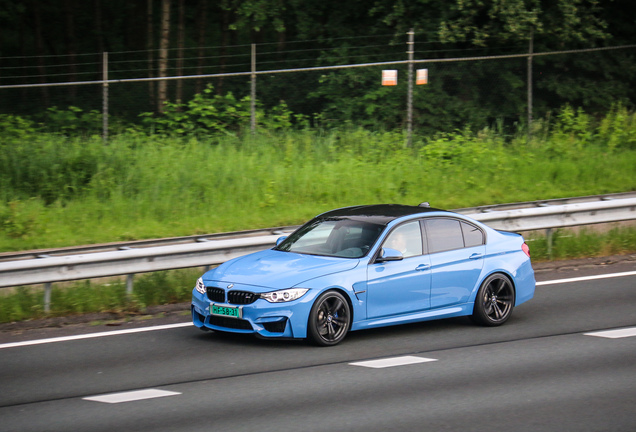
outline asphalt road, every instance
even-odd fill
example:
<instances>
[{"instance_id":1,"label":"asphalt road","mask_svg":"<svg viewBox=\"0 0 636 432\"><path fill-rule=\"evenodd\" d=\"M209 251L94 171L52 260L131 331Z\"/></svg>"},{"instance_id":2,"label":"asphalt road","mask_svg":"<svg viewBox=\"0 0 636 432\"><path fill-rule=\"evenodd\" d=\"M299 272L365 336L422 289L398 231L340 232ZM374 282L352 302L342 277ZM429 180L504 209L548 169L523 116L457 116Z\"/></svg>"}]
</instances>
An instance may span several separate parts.
<instances>
[{"instance_id":1,"label":"asphalt road","mask_svg":"<svg viewBox=\"0 0 636 432\"><path fill-rule=\"evenodd\" d=\"M354 431L636 431L636 337L605 338L597 332L636 328L636 275L567 282L549 282L576 277L636 271L636 260L614 265L538 272L539 285L534 299L516 309L509 323L499 328L475 327L467 318L452 319L352 333L337 347L319 348L295 341L271 341L201 332L190 326L171 327L160 330L15 346L8 344L41 337L40 333L3 334L0 343L0 431ZM112 328L72 328L73 335L124 330ZM60 329L47 336L69 336L69 329ZM393 366L380 368L367 361L387 361ZM106 395L112 398L106 401L93 398ZM140 400L120 401L129 396Z\"/></svg>"}]
</instances>

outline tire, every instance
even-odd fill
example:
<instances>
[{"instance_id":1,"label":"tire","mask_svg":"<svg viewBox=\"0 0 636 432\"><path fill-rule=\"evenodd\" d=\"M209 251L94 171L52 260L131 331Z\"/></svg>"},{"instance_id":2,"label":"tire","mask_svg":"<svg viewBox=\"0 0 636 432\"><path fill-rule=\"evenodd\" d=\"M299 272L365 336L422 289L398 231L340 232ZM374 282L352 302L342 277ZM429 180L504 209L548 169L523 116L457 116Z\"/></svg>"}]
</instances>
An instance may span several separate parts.
<instances>
[{"instance_id":1,"label":"tire","mask_svg":"<svg viewBox=\"0 0 636 432\"><path fill-rule=\"evenodd\" d=\"M327 291L319 296L312 307L308 321L308 339L315 344L321 346L332 346L341 342L349 331L351 324L351 310L349 304L343 295L336 291Z\"/></svg>"},{"instance_id":2,"label":"tire","mask_svg":"<svg viewBox=\"0 0 636 432\"><path fill-rule=\"evenodd\" d=\"M515 305L515 291L511 281L508 277L499 273L491 275L484 280L476 296L472 318L475 323L486 326L498 326L504 324L509 318Z\"/></svg>"}]
</instances>

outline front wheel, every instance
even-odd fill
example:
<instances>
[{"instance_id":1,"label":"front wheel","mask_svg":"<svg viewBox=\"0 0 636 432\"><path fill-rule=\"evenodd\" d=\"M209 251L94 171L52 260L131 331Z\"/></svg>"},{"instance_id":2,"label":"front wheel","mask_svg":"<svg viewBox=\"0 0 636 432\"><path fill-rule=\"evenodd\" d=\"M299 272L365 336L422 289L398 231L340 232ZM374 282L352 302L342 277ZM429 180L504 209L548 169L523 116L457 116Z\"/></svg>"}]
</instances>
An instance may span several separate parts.
<instances>
[{"instance_id":1,"label":"front wheel","mask_svg":"<svg viewBox=\"0 0 636 432\"><path fill-rule=\"evenodd\" d=\"M342 341L350 329L351 321L351 311L348 303L342 294L336 291L327 291L319 296L312 307L309 317L308 324L308 336L311 341L320 346L332 346L337 344Z\"/></svg>"},{"instance_id":2,"label":"front wheel","mask_svg":"<svg viewBox=\"0 0 636 432\"><path fill-rule=\"evenodd\" d=\"M476 297L472 318L476 323L487 326L498 326L506 322L511 315L515 302L515 292L512 283L508 277L502 274L494 274L486 278L479 290Z\"/></svg>"}]
</instances>

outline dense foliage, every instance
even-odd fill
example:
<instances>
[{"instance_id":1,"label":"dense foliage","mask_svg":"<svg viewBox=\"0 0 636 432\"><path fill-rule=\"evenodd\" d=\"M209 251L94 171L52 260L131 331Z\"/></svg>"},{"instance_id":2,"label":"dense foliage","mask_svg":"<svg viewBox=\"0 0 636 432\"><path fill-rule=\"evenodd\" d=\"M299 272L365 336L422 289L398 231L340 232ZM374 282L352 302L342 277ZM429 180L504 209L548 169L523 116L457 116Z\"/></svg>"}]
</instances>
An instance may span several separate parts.
<instances>
[{"instance_id":1,"label":"dense foliage","mask_svg":"<svg viewBox=\"0 0 636 432\"><path fill-rule=\"evenodd\" d=\"M109 52L109 79L116 79L249 72L251 42L256 44L258 71L406 60L406 31L415 30L415 59L443 59L491 55L528 53L531 40L536 53L634 44L633 20L636 4L629 0L390 0L360 1L253 0L193 1L178 0L42 1L19 2L0 0L0 85L57 82L93 81L102 79L102 52ZM403 128L405 124L406 66L400 64L397 88L379 87L381 67L260 75L257 81L258 99L266 111L284 102L290 111L313 124L340 126L347 121L364 127ZM462 129L466 123L482 129L498 120L508 126L525 122L527 73L526 58L507 60L429 64L430 85L416 88L414 121L417 130L427 133ZM633 47L619 50L533 58L534 117L544 117L568 103L599 117L618 102L631 109L636 101L636 51ZM206 84L212 83L222 108L228 97L242 102L250 93L249 77L215 77L150 83L110 84L110 116L126 123L140 123L139 113L154 113L158 128L163 121L157 113L175 117L188 102L203 94ZM101 89L98 85L10 89L0 89L0 113L39 116L39 121L66 121L46 110L76 107L86 114L101 110Z\"/></svg>"}]
</instances>

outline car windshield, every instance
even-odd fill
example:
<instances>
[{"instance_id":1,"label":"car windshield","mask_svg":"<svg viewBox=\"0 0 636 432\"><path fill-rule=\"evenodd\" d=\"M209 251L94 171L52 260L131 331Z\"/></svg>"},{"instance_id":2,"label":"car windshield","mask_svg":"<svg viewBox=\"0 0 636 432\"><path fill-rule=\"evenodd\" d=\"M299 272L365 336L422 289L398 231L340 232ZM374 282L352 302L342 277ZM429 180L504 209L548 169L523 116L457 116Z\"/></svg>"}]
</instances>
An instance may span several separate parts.
<instances>
[{"instance_id":1,"label":"car windshield","mask_svg":"<svg viewBox=\"0 0 636 432\"><path fill-rule=\"evenodd\" d=\"M384 228L383 225L345 218L332 218L322 219L318 218L311 221L300 228L274 249L282 251L306 254L347 258L361 258L367 254Z\"/></svg>"}]
</instances>

